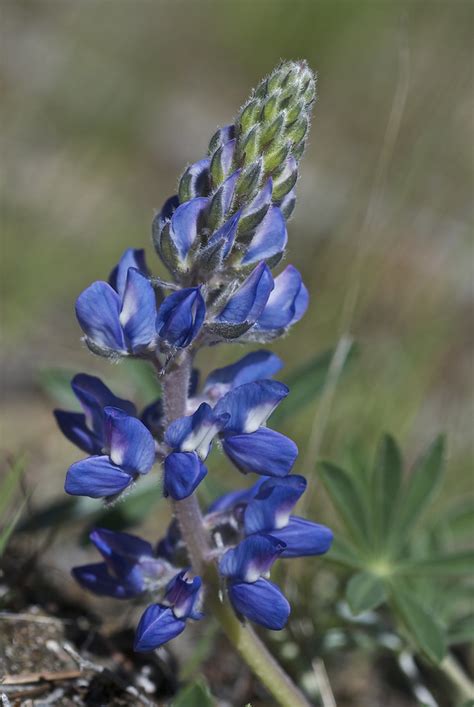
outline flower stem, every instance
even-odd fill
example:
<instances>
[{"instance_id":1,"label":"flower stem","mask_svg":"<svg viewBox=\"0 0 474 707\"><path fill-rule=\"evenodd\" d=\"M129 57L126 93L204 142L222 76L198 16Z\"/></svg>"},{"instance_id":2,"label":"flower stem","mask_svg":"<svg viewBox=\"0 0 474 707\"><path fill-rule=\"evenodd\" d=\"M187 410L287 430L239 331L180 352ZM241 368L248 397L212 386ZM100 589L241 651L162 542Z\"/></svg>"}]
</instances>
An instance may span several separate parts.
<instances>
[{"instance_id":1,"label":"flower stem","mask_svg":"<svg viewBox=\"0 0 474 707\"><path fill-rule=\"evenodd\" d=\"M251 628L238 620L228 603L222 600L219 588L219 579L215 564L209 560L212 556L208 533L205 529L201 511L197 497L193 495L181 501L173 501L173 508L194 572L205 576L207 591L207 602L230 641L253 672L263 683L281 707L309 707L308 701L273 657L264 644ZM192 361L190 356L186 351L175 361L172 368L164 374L162 381L164 410L167 424L179 417L185 415Z\"/></svg>"}]
</instances>

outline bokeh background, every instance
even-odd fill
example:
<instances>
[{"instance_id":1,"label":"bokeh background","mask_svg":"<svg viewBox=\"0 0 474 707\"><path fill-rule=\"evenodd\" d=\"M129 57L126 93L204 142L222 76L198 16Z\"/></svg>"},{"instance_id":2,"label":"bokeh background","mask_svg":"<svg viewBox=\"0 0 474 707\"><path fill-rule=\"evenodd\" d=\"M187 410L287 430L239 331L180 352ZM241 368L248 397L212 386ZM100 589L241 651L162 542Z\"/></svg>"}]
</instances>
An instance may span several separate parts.
<instances>
[{"instance_id":1,"label":"bokeh background","mask_svg":"<svg viewBox=\"0 0 474 707\"><path fill-rule=\"evenodd\" d=\"M131 395L138 378L125 364L114 368L91 356L82 345L74 314L74 298L93 280L105 278L126 247L146 247L148 262L158 275L164 272L151 247L150 228L153 213L174 190L183 167L203 155L214 129L229 122L252 88L282 58L305 58L319 75L319 93L308 148L302 164L296 212L289 225L289 260L301 270L312 295L308 315L273 349L285 359L284 378L347 335L356 340L358 353L323 406L320 398L287 418L282 429L300 445L299 471L312 476L315 454L341 462L353 451L370 460L380 433L388 430L398 438L409 462L441 430L448 434L449 462L447 480L438 504L461 497L472 489L472 376L470 303L472 267L472 54L473 4L467 1L312 0L178 0L55 0L2 0L2 79L3 88L1 221L2 225L2 448L5 456L27 452L25 478L33 510L61 497L65 468L79 456L57 431L51 413L56 382L52 369L97 372L121 395ZM66 586L70 561L93 556L62 533L44 546L44 559ZM200 358L204 373L241 355L239 348L215 347ZM309 515L331 524L331 508L322 490L315 490ZM162 505L145 523L145 533L156 533L168 520ZM224 485L235 481L218 456L214 465ZM139 378L142 402L154 395Z\"/></svg>"}]
</instances>

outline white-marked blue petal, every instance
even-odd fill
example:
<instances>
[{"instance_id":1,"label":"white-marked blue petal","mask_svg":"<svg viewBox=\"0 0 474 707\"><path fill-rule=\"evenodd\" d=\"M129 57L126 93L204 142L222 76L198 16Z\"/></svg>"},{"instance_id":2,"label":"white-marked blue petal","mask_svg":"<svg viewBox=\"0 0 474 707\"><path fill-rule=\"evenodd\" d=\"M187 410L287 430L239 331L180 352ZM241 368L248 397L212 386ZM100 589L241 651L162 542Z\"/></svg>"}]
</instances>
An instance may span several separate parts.
<instances>
[{"instance_id":1,"label":"white-marked blue petal","mask_svg":"<svg viewBox=\"0 0 474 707\"><path fill-rule=\"evenodd\" d=\"M145 251L142 249L136 249L128 248L123 254L117 266L112 271L109 277L109 284L117 291L121 298L123 298L127 281L127 276L129 268L135 268L145 275L147 275L148 271L145 260Z\"/></svg>"},{"instance_id":2,"label":"white-marked blue petal","mask_svg":"<svg viewBox=\"0 0 474 707\"><path fill-rule=\"evenodd\" d=\"M294 474L279 479L275 478L266 480L244 510L244 518L245 532L249 534L274 530L285 527L288 523L292 510L305 490L307 485L306 479L301 476Z\"/></svg>"},{"instance_id":3,"label":"white-marked blue petal","mask_svg":"<svg viewBox=\"0 0 474 707\"><path fill-rule=\"evenodd\" d=\"M155 324L156 318L156 301L154 289L148 278L135 269L131 267L128 272L120 316L120 322L122 326L130 349L135 352L152 344L156 336Z\"/></svg>"},{"instance_id":4,"label":"white-marked blue petal","mask_svg":"<svg viewBox=\"0 0 474 707\"><path fill-rule=\"evenodd\" d=\"M206 459L209 453L212 441L216 434L223 429L229 418L228 414L216 415L210 406L206 403L202 403L193 415L179 418L171 423L166 431L165 440L168 445L177 451L188 452L196 451L199 456L202 460Z\"/></svg>"},{"instance_id":5,"label":"white-marked blue petal","mask_svg":"<svg viewBox=\"0 0 474 707\"><path fill-rule=\"evenodd\" d=\"M229 414L230 417L225 429L225 434L238 433L250 433L254 432L263 425L278 405L288 394L289 390L284 384L271 380L259 380L236 387L219 400L214 409L215 415Z\"/></svg>"},{"instance_id":6,"label":"white-marked blue petal","mask_svg":"<svg viewBox=\"0 0 474 707\"><path fill-rule=\"evenodd\" d=\"M285 548L285 544L269 535L260 535L256 534L244 539L236 547L229 550L222 557L219 564L219 571L221 575L245 582L255 582L264 574L268 572L275 561Z\"/></svg>"},{"instance_id":7,"label":"white-marked blue petal","mask_svg":"<svg viewBox=\"0 0 474 707\"><path fill-rule=\"evenodd\" d=\"M140 420L129 416L118 408L106 407L104 411L105 421L105 441L112 462L131 474L145 474L149 472L155 461L155 442L150 432Z\"/></svg>"}]
</instances>

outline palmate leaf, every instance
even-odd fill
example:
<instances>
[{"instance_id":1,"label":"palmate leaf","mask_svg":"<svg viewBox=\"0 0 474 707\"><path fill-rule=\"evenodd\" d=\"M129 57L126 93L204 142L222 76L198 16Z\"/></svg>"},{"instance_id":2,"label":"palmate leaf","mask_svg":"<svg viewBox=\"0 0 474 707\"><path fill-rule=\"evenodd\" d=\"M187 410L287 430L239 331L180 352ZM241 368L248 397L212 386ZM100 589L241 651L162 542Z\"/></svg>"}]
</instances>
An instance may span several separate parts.
<instances>
[{"instance_id":1,"label":"palmate leaf","mask_svg":"<svg viewBox=\"0 0 474 707\"><path fill-rule=\"evenodd\" d=\"M373 524L376 546L381 547L391 526L400 492L402 477L402 457L396 441L389 435L384 435L380 442L372 472L371 484L372 494Z\"/></svg>"},{"instance_id":2,"label":"palmate leaf","mask_svg":"<svg viewBox=\"0 0 474 707\"><path fill-rule=\"evenodd\" d=\"M400 548L409 536L413 527L432 500L438 490L442 476L445 450L444 438L440 436L434 442L416 462L403 491L399 498L394 515L394 521L390 529L390 535L395 547Z\"/></svg>"},{"instance_id":3,"label":"palmate leaf","mask_svg":"<svg viewBox=\"0 0 474 707\"><path fill-rule=\"evenodd\" d=\"M361 546L366 546L368 539L367 519L363 500L359 488L351 477L346 471L335 465L328 462L321 462L318 466L320 475L326 489L340 517L350 534L355 544Z\"/></svg>"},{"instance_id":4,"label":"palmate leaf","mask_svg":"<svg viewBox=\"0 0 474 707\"><path fill-rule=\"evenodd\" d=\"M413 643L428 659L435 663L439 663L443 658L446 651L445 638L443 630L429 610L423 601L423 597L419 597L400 582L392 586L391 597L394 608Z\"/></svg>"},{"instance_id":5,"label":"palmate leaf","mask_svg":"<svg viewBox=\"0 0 474 707\"><path fill-rule=\"evenodd\" d=\"M291 390L291 395L285 400L285 404L278 407L272 415L272 426L277 426L284 420L292 417L301 412L305 406L312 402L317 395L321 393L325 385L330 365L334 355L334 348L317 355L311 360L289 376L284 381ZM344 364L344 371L357 353L356 345L352 344Z\"/></svg>"},{"instance_id":6,"label":"palmate leaf","mask_svg":"<svg viewBox=\"0 0 474 707\"><path fill-rule=\"evenodd\" d=\"M346 589L346 598L352 613L355 615L374 609L381 605L386 599L385 587L382 579L369 572L361 572L354 575L350 580Z\"/></svg>"},{"instance_id":7,"label":"palmate leaf","mask_svg":"<svg viewBox=\"0 0 474 707\"><path fill-rule=\"evenodd\" d=\"M451 624L447 636L447 641L449 645L455 645L474 642L474 616L471 614L462 617Z\"/></svg>"},{"instance_id":8,"label":"palmate leaf","mask_svg":"<svg viewBox=\"0 0 474 707\"><path fill-rule=\"evenodd\" d=\"M472 574L474 566L474 551L467 550L461 552L420 557L419 559L410 560L397 564L396 570L398 574L411 575L426 575L443 577Z\"/></svg>"}]
</instances>

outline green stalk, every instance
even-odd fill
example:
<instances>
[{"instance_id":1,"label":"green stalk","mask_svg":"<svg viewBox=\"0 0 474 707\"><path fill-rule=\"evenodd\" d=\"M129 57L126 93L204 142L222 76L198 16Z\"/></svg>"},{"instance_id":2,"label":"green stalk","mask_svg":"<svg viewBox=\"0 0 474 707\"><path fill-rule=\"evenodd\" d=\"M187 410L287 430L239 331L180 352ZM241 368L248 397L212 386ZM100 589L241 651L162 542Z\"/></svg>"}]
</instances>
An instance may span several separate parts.
<instances>
[{"instance_id":1,"label":"green stalk","mask_svg":"<svg viewBox=\"0 0 474 707\"><path fill-rule=\"evenodd\" d=\"M252 671L261 681L281 707L310 707L308 701L273 657L264 644L250 627L241 623L234 614L226 599L222 599L219 589L219 577L215 563L211 560L209 536L202 523L202 515L197 496L194 494L181 501L173 501L173 509L179 524L182 538L186 545L190 561L196 574L204 575L207 592L206 601L212 613L217 619L228 638ZM191 357L184 351L181 356L164 376L162 381L164 409L167 423L186 414L186 405L191 367Z\"/></svg>"}]
</instances>

